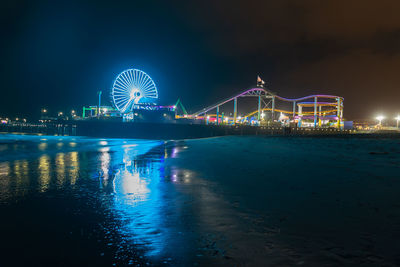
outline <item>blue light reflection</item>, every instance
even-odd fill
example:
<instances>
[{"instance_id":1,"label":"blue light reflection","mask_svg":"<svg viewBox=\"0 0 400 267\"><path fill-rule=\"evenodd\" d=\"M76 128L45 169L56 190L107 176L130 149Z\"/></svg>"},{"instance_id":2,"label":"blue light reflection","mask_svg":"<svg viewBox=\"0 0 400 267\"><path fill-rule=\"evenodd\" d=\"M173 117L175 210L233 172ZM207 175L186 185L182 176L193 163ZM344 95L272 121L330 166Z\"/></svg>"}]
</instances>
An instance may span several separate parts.
<instances>
[{"instance_id":1,"label":"blue light reflection","mask_svg":"<svg viewBox=\"0 0 400 267\"><path fill-rule=\"evenodd\" d=\"M125 143L124 145L112 147L108 150L104 149L100 150L100 168L102 173L103 185L107 184L107 180L112 179L112 188L114 195L112 208L120 219L121 225L118 230L123 237L129 242L144 248L146 257L161 256L165 254L165 247L168 239L173 238L171 229L166 224L165 212L167 214L168 204L165 200L165 194L169 191L164 188L169 185L163 182L164 176L163 160L166 153L157 153L147 157L146 152L164 143L160 142L153 142L148 144Z\"/></svg>"}]
</instances>

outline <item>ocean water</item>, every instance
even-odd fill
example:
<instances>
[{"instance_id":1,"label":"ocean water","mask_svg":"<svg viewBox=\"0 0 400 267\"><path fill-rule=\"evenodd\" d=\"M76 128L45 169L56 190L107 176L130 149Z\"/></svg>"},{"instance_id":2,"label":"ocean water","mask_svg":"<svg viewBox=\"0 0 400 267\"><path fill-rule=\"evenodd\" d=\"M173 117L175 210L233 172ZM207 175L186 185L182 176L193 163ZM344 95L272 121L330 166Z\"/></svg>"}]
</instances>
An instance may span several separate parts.
<instances>
[{"instance_id":1,"label":"ocean water","mask_svg":"<svg viewBox=\"0 0 400 267\"><path fill-rule=\"evenodd\" d=\"M231 266L355 266L395 266L400 264L400 140L392 139L226 137L178 141L152 141L121 139L95 139L79 137L38 136L2 134L0 138L0 266L210 266L214 265Z\"/></svg>"}]
</instances>

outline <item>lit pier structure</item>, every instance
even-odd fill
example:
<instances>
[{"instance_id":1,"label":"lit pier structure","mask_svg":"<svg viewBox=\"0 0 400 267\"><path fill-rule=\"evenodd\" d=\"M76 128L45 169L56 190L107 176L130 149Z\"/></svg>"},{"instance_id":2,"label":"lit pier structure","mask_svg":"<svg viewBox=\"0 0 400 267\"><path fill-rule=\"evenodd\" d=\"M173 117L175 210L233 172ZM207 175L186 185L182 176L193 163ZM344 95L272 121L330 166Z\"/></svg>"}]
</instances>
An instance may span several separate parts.
<instances>
[{"instance_id":1,"label":"lit pier structure","mask_svg":"<svg viewBox=\"0 0 400 267\"><path fill-rule=\"evenodd\" d=\"M343 97L331 95L311 95L299 98L284 98L262 87L256 87L245 91L189 115L183 117L199 120L203 120L207 124L217 124L215 125L228 124L233 125L240 124L263 125L272 125L276 124L283 125L297 125L297 127L331 127L342 128L344 101ZM257 109L243 116L238 116L238 98L252 97L257 99ZM226 116L220 110L222 106L233 102L233 109L232 116Z\"/></svg>"},{"instance_id":2,"label":"lit pier structure","mask_svg":"<svg viewBox=\"0 0 400 267\"><path fill-rule=\"evenodd\" d=\"M121 119L126 122L172 122L175 118L175 112L176 106L168 105L170 106L160 105L157 104L158 96L158 91L155 83L147 73L137 69L127 69L119 74L114 81L110 93L110 99L113 106L101 106L101 92L99 92L99 102L98 106L83 107L82 114L82 118L115 119Z\"/></svg>"},{"instance_id":3,"label":"lit pier structure","mask_svg":"<svg viewBox=\"0 0 400 267\"><path fill-rule=\"evenodd\" d=\"M281 126L317 128L344 128L343 117L343 97L331 95L312 95L299 98L284 98L269 90L264 87L264 83L258 76L257 87L249 89L189 115L179 99L174 106L164 106L158 105L158 91L156 85L149 75L139 69L127 69L119 74L114 81L110 93L111 106L101 106L101 91L99 95L99 102L97 106L84 107L81 119L92 118L129 122L148 122L185 124L244 125L283 127ZM253 100L251 105L238 101L244 98L256 98L256 109ZM233 109L226 113L228 106L233 104ZM178 106L183 111L182 115L177 114ZM253 107L246 112L242 112L248 107ZM237 113L240 107L241 114Z\"/></svg>"}]
</instances>

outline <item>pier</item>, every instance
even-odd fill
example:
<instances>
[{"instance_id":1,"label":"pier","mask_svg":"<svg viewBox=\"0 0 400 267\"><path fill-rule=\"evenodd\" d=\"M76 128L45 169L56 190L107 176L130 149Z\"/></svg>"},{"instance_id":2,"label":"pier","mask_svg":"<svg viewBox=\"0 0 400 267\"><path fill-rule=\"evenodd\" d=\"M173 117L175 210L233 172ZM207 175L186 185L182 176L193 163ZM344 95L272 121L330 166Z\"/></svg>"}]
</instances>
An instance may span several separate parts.
<instances>
[{"instance_id":1,"label":"pier","mask_svg":"<svg viewBox=\"0 0 400 267\"><path fill-rule=\"evenodd\" d=\"M356 133L352 130L343 130L332 128L310 128L288 127L261 126L239 125L215 125L193 124L163 123L152 123L120 122L96 121L69 121L54 123L17 123L0 125L0 132L35 134L67 136L83 136L105 138L127 138L160 139L164 140L173 139L185 139L232 135L254 135L277 136L296 136L319 135L339 135Z\"/></svg>"}]
</instances>

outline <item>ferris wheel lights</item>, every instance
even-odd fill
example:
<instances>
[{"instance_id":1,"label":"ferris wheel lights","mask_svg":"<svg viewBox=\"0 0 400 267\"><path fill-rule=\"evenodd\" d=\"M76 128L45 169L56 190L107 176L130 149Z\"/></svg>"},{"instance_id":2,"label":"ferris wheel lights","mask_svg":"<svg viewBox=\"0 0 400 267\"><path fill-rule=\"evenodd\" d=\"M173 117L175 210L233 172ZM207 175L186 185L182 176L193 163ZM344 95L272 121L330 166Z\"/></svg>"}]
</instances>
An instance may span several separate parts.
<instances>
[{"instance_id":1,"label":"ferris wheel lights","mask_svg":"<svg viewBox=\"0 0 400 267\"><path fill-rule=\"evenodd\" d=\"M116 109L122 113L128 113L135 109L137 105L143 104L154 103L154 100L158 98L158 94L156 86L154 82L149 75L142 71L137 69L128 69L119 74L115 80L113 85L111 94L113 103Z\"/></svg>"}]
</instances>

